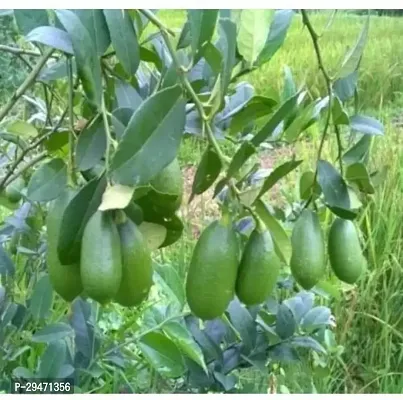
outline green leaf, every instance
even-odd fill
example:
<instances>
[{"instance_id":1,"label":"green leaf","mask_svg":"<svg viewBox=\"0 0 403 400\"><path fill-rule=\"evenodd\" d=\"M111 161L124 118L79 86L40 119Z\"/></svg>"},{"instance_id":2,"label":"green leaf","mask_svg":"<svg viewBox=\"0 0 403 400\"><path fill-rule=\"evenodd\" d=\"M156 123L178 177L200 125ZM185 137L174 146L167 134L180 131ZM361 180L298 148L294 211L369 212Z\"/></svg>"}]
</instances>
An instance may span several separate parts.
<instances>
[{"instance_id":1,"label":"green leaf","mask_svg":"<svg viewBox=\"0 0 403 400\"><path fill-rule=\"evenodd\" d=\"M98 208L101 203L103 193L106 187L106 179L102 175L101 178L92 180L85 185L71 200L67 206L63 215L57 248L58 255L60 260L63 265L69 265L79 261L80 259L81 240L84 229L89 219Z\"/></svg>"},{"instance_id":2,"label":"green leaf","mask_svg":"<svg viewBox=\"0 0 403 400\"><path fill-rule=\"evenodd\" d=\"M106 148L106 135L102 118L98 117L91 125L86 127L80 134L76 146L76 160L77 166L80 171L84 171L93 168L103 158Z\"/></svg>"},{"instance_id":3,"label":"green leaf","mask_svg":"<svg viewBox=\"0 0 403 400\"><path fill-rule=\"evenodd\" d=\"M357 87L358 79L358 71L356 70L343 78L339 78L334 82L333 87L335 93L338 98L343 102L354 96L355 91Z\"/></svg>"},{"instance_id":4,"label":"green leaf","mask_svg":"<svg viewBox=\"0 0 403 400\"><path fill-rule=\"evenodd\" d=\"M184 286L183 281L179 275L175 266L170 264L166 264L162 265L155 262L153 265L157 275L163 282L163 287L166 292L177 300L180 305L182 309L186 302L185 290Z\"/></svg>"},{"instance_id":5,"label":"green leaf","mask_svg":"<svg viewBox=\"0 0 403 400\"><path fill-rule=\"evenodd\" d=\"M143 101L142 97L140 95L135 88L128 83L121 80L116 80L115 85L115 91L117 102L119 109L131 109L131 113L127 122L128 122L134 110L137 110Z\"/></svg>"},{"instance_id":6,"label":"green leaf","mask_svg":"<svg viewBox=\"0 0 403 400\"><path fill-rule=\"evenodd\" d=\"M239 334L242 340L242 343L245 347L246 354L248 354L252 351L255 346L257 337L256 325L254 320L248 310L240 303L238 299L233 299L229 305L227 310L232 324Z\"/></svg>"},{"instance_id":7,"label":"green leaf","mask_svg":"<svg viewBox=\"0 0 403 400\"><path fill-rule=\"evenodd\" d=\"M113 186L108 186L102 196L102 201L98 209L102 211L118 209L125 209L129 204L132 199L134 192L135 188L121 185L111 185Z\"/></svg>"},{"instance_id":8,"label":"green leaf","mask_svg":"<svg viewBox=\"0 0 403 400\"><path fill-rule=\"evenodd\" d=\"M66 61L65 59L61 59L57 61L49 61L42 69L38 76L37 80L44 82L51 82L67 77L67 73L68 74ZM73 75L76 75L77 73L76 65L73 63Z\"/></svg>"},{"instance_id":9,"label":"green leaf","mask_svg":"<svg viewBox=\"0 0 403 400\"><path fill-rule=\"evenodd\" d=\"M14 275L15 271L14 263L13 262L7 253L4 249L2 244L0 244L0 276L3 275Z\"/></svg>"},{"instance_id":10,"label":"green leaf","mask_svg":"<svg viewBox=\"0 0 403 400\"><path fill-rule=\"evenodd\" d=\"M286 9L275 11L268 36L264 47L262 51L259 56L257 63L261 65L269 61L281 46L284 41L289 27L291 23L294 12L293 10Z\"/></svg>"},{"instance_id":11,"label":"green leaf","mask_svg":"<svg viewBox=\"0 0 403 400\"><path fill-rule=\"evenodd\" d=\"M227 178L230 178L234 176L238 173L245 163L252 155L256 153L256 147L248 141L244 141L233 157L227 171Z\"/></svg>"},{"instance_id":12,"label":"green leaf","mask_svg":"<svg viewBox=\"0 0 403 400\"><path fill-rule=\"evenodd\" d=\"M367 135L363 135L361 139L348 150L343 156L343 161L347 164L352 164L356 162L365 162L369 154L370 147L372 139L372 137Z\"/></svg>"},{"instance_id":13,"label":"green leaf","mask_svg":"<svg viewBox=\"0 0 403 400\"><path fill-rule=\"evenodd\" d=\"M265 179L261 189L260 190L258 197L260 197L269 190L282 178L287 175L299 166L302 162L302 160L292 160L287 162L286 162L273 170L273 172Z\"/></svg>"},{"instance_id":14,"label":"green leaf","mask_svg":"<svg viewBox=\"0 0 403 400\"><path fill-rule=\"evenodd\" d=\"M133 108L129 108L125 107L127 108L119 108L113 111L111 118L114 129L116 136L119 140L122 138L128 124L134 112Z\"/></svg>"},{"instance_id":15,"label":"green leaf","mask_svg":"<svg viewBox=\"0 0 403 400\"><path fill-rule=\"evenodd\" d=\"M194 340L191 334L186 327L180 324L179 322L172 321L163 325L163 330L166 335L170 338L183 353L194 361L198 364L207 372L207 367L206 367L202 351L198 345Z\"/></svg>"},{"instance_id":16,"label":"green leaf","mask_svg":"<svg viewBox=\"0 0 403 400\"><path fill-rule=\"evenodd\" d=\"M292 72L290 68L291 67L285 66L284 69L284 86L282 94L282 100L285 101L289 98L295 95L297 92L296 84L295 84Z\"/></svg>"},{"instance_id":17,"label":"green leaf","mask_svg":"<svg viewBox=\"0 0 403 400\"><path fill-rule=\"evenodd\" d=\"M30 379L35 378L35 375L25 367L16 367L13 371L13 376L15 376L17 378Z\"/></svg>"},{"instance_id":18,"label":"green leaf","mask_svg":"<svg viewBox=\"0 0 403 400\"><path fill-rule=\"evenodd\" d=\"M63 160L59 158L55 158L48 162L41 165L39 169L34 172L29 182L27 189L27 197L32 201L43 201L45 202L50 201L58 197L66 186L67 184L67 168Z\"/></svg>"},{"instance_id":19,"label":"green leaf","mask_svg":"<svg viewBox=\"0 0 403 400\"><path fill-rule=\"evenodd\" d=\"M193 57L193 62L195 65L200 58L202 46L207 42L210 42L213 36L215 30L218 14L218 10L210 9L202 9L198 10L194 9L189 9L187 12L190 31L191 45Z\"/></svg>"},{"instance_id":20,"label":"green leaf","mask_svg":"<svg viewBox=\"0 0 403 400\"><path fill-rule=\"evenodd\" d=\"M128 75L132 75L135 74L138 68L140 59L140 52L136 33L131 19L127 11L116 9L103 10L108 25L113 46L116 52L117 57Z\"/></svg>"},{"instance_id":21,"label":"green leaf","mask_svg":"<svg viewBox=\"0 0 403 400\"><path fill-rule=\"evenodd\" d=\"M26 35L35 28L46 25L49 25L49 20L48 15L46 10L24 9L14 9L14 15L16 22L18 28L22 35Z\"/></svg>"},{"instance_id":22,"label":"green leaf","mask_svg":"<svg viewBox=\"0 0 403 400\"><path fill-rule=\"evenodd\" d=\"M301 324L301 327L306 330L309 331L329 325L332 325L334 321L330 311L328 307L322 306L317 306L310 310L304 317Z\"/></svg>"},{"instance_id":23,"label":"green leaf","mask_svg":"<svg viewBox=\"0 0 403 400\"><path fill-rule=\"evenodd\" d=\"M348 181L357 185L360 191L369 194L374 194L375 190L371 182L371 179L367 170L363 163L355 163L348 166L346 170L346 178Z\"/></svg>"},{"instance_id":24,"label":"green leaf","mask_svg":"<svg viewBox=\"0 0 403 400\"><path fill-rule=\"evenodd\" d=\"M151 332L142 337L139 343L139 347L144 356L152 367L161 375L168 378L176 378L181 376L185 371L183 359L179 350L175 344L167 337L161 333Z\"/></svg>"},{"instance_id":25,"label":"green leaf","mask_svg":"<svg viewBox=\"0 0 403 400\"><path fill-rule=\"evenodd\" d=\"M53 291L48 274L42 277L42 278L38 280L33 290L32 296L30 300L30 305L29 309L34 319L38 321L45 319L49 315L51 306L53 301Z\"/></svg>"},{"instance_id":26,"label":"green leaf","mask_svg":"<svg viewBox=\"0 0 403 400\"><path fill-rule=\"evenodd\" d=\"M61 149L68 144L70 132L69 130L61 130L57 132L54 132L44 143L44 144L46 148L50 153L54 153Z\"/></svg>"},{"instance_id":27,"label":"green leaf","mask_svg":"<svg viewBox=\"0 0 403 400\"><path fill-rule=\"evenodd\" d=\"M97 51L98 56L102 56L105 52L109 46L111 41L110 38L108 27L106 23L104 15L101 9L75 9L74 12L80 19L82 23L87 30L94 44Z\"/></svg>"},{"instance_id":28,"label":"green leaf","mask_svg":"<svg viewBox=\"0 0 403 400\"><path fill-rule=\"evenodd\" d=\"M316 340L311 337L305 336L298 336L291 339L290 343L295 346L298 347L308 348L317 351L315 352L326 354L326 351L322 345Z\"/></svg>"},{"instance_id":29,"label":"green leaf","mask_svg":"<svg viewBox=\"0 0 403 400\"><path fill-rule=\"evenodd\" d=\"M255 9L243 9L241 13L239 24L239 29L237 37L237 44L238 50L241 55L250 66L254 64L265 45L270 26L271 10L267 9L263 10Z\"/></svg>"},{"instance_id":30,"label":"green leaf","mask_svg":"<svg viewBox=\"0 0 403 400\"><path fill-rule=\"evenodd\" d=\"M7 130L8 132L19 136L26 137L30 137L37 136L38 132L36 128L31 124L27 122L20 120L16 120L11 123L7 126Z\"/></svg>"},{"instance_id":31,"label":"green leaf","mask_svg":"<svg viewBox=\"0 0 403 400\"><path fill-rule=\"evenodd\" d=\"M288 265L291 255L291 243L290 239L287 234L284 230L279 221L274 218L263 201L259 199L255 204L256 211L259 216L263 221L267 228L269 229L273 239L276 252L281 259Z\"/></svg>"},{"instance_id":32,"label":"green leaf","mask_svg":"<svg viewBox=\"0 0 403 400\"><path fill-rule=\"evenodd\" d=\"M60 370L65 361L66 357L67 349L66 342L63 340L58 340L50 343L42 356L40 362L38 378L57 378Z\"/></svg>"},{"instance_id":33,"label":"green leaf","mask_svg":"<svg viewBox=\"0 0 403 400\"><path fill-rule=\"evenodd\" d=\"M42 343L49 343L63 339L68 336L71 336L74 332L72 328L68 325L64 323L55 323L45 327L38 331L33 334L32 339L33 342Z\"/></svg>"},{"instance_id":34,"label":"green leaf","mask_svg":"<svg viewBox=\"0 0 403 400\"><path fill-rule=\"evenodd\" d=\"M220 173L222 168L222 164L220 158L212 147L208 146L204 152L196 172L194 178L192 186L192 194L189 203L194 196L194 195L198 195L203 193L211 187L216 180Z\"/></svg>"},{"instance_id":35,"label":"green leaf","mask_svg":"<svg viewBox=\"0 0 403 400\"><path fill-rule=\"evenodd\" d=\"M236 59L236 24L228 19L219 19L219 25L220 29L219 40L216 46L221 52L223 58L221 76L222 83L221 87L222 93L226 93L231 80L232 72Z\"/></svg>"},{"instance_id":36,"label":"green leaf","mask_svg":"<svg viewBox=\"0 0 403 400\"><path fill-rule=\"evenodd\" d=\"M62 365L57 374L56 378L60 379L64 379L69 377L73 374L75 370L73 366L69 364L65 364L63 365Z\"/></svg>"},{"instance_id":37,"label":"green leaf","mask_svg":"<svg viewBox=\"0 0 403 400\"><path fill-rule=\"evenodd\" d=\"M350 201L348 193L347 186L344 180L337 170L328 162L324 160L318 160L317 168L318 170L318 175L317 177L319 185L320 185L324 195L326 204L331 207L334 207L342 209L349 210L350 206Z\"/></svg>"},{"instance_id":38,"label":"green leaf","mask_svg":"<svg viewBox=\"0 0 403 400\"><path fill-rule=\"evenodd\" d=\"M321 189L319 185L315 179L315 174L314 172L309 170L310 171L305 171L301 176L299 184L299 188L300 198L303 200L308 200L311 196L313 193L315 199L319 197L321 193Z\"/></svg>"},{"instance_id":39,"label":"green leaf","mask_svg":"<svg viewBox=\"0 0 403 400\"><path fill-rule=\"evenodd\" d=\"M273 109L273 107L277 105L277 101L273 98L261 96L254 96L239 112L235 114L230 123L229 133L233 135L241 132L244 127L253 122L255 124L256 120L269 114Z\"/></svg>"},{"instance_id":40,"label":"green leaf","mask_svg":"<svg viewBox=\"0 0 403 400\"><path fill-rule=\"evenodd\" d=\"M332 107L332 115L333 123L337 125L349 125L350 123L350 119L348 114L338 97L334 97Z\"/></svg>"},{"instance_id":41,"label":"green leaf","mask_svg":"<svg viewBox=\"0 0 403 400\"><path fill-rule=\"evenodd\" d=\"M206 42L203 47L202 50L203 57L204 57L207 63L205 67L210 67L212 72L213 72L213 76L218 76L222 70L223 60L222 55L216 46L210 42Z\"/></svg>"},{"instance_id":42,"label":"green leaf","mask_svg":"<svg viewBox=\"0 0 403 400\"><path fill-rule=\"evenodd\" d=\"M369 14L363 28L360 34L356 43L348 52L345 56L344 60L343 60L341 68L337 74L337 78L343 78L351 74L356 71L359 65L364 49L367 40L369 25Z\"/></svg>"},{"instance_id":43,"label":"green leaf","mask_svg":"<svg viewBox=\"0 0 403 400\"><path fill-rule=\"evenodd\" d=\"M144 238L147 243L148 248L152 251L156 250L162 246L165 241L167 234L167 228L162 225L145 221L143 221L138 227Z\"/></svg>"},{"instance_id":44,"label":"green leaf","mask_svg":"<svg viewBox=\"0 0 403 400\"><path fill-rule=\"evenodd\" d=\"M384 133L384 125L374 118L360 115L355 115L350 118L350 123L351 129L370 136L383 135Z\"/></svg>"},{"instance_id":45,"label":"green leaf","mask_svg":"<svg viewBox=\"0 0 403 400\"><path fill-rule=\"evenodd\" d=\"M190 22L186 21L182 28L177 45L177 50L186 48L187 47L191 45L192 37L191 39Z\"/></svg>"},{"instance_id":46,"label":"green leaf","mask_svg":"<svg viewBox=\"0 0 403 400\"><path fill-rule=\"evenodd\" d=\"M174 86L158 92L147 99L136 111L131 118L119 145L112 161L111 170L113 179L117 182L124 185L142 185L146 184L175 158L178 150L185 124L185 101L182 96L182 89L178 86Z\"/></svg>"},{"instance_id":47,"label":"green leaf","mask_svg":"<svg viewBox=\"0 0 403 400\"><path fill-rule=\"evenodd\" d=\"M70 37L67 32L57 28L49 26L41 26L32 30L25 38L28 41L32 42L36 42L52 47L68 54L74 54L72 43Z\"/></svg>"},{"instance_id":48,"label":"green leaf","mask_svg":"<svg viewBox=\"0 0 403 400\"><path fill-rule=\"evenodd\" d=\"M102 89L101 66L100 61L97 54L97 50L88 31L82 23L78 16L69 10L55 10L56 15L68 33L71 39L74 51L78 74L81 80L85 92L90 102L100 109L102 101Z\"/></svg>"},{"instance_id":49,"label":"green leaf","mask_svg":"<svg viewBox=\"0 0 403 400\"><path fill-rule=\"evenodd\" d=\"M293 335L296 330L297 326L294 316L293 312L291 310L286 304L282 303L279 307L277 312L276 319L276 332L281 339L287 339Z\"/></svg>"},{"instance_id":50,"label":"green leaf","mask_svg":"<svg viewBox=\"0 0 403 400\"><path fill-rule=\"evenodd\" d=\"M290 114L294 111L297 104L297 100L300 94L299 92L284 102L276 111L270 119L258 133L253 137L252 142L256 147L258 146L271 136L279 124Z\"/></svg>"}]
</instances>

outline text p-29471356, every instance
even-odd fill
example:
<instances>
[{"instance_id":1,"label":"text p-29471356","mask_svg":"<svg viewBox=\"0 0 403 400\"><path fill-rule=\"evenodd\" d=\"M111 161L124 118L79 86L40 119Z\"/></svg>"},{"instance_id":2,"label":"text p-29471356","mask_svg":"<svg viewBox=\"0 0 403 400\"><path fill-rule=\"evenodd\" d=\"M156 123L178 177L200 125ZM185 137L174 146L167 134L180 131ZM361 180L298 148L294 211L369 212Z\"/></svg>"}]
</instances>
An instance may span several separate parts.
<instances>
[{"instance_id":1,"label":"text p-29471356","mask_svg":"<svg viewBox=\"0 0 403 400\"><path fill-rule=\"evenodd\" d=\"M16 379L13 379L11 383L11 393L30 394L74 394L74 381L72 378L60 379L48 379L32 378L28 379L24 378L20 378Z\"/></svg>"}]
</instances>

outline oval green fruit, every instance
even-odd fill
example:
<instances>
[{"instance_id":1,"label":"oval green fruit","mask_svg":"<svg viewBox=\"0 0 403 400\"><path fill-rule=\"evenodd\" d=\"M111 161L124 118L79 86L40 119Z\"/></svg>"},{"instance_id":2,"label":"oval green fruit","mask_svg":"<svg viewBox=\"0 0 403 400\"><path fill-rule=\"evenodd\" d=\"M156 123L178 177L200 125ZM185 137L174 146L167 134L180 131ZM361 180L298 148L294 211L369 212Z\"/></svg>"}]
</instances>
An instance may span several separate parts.
<instances>
[{"instance_id":1,"label":"oval green fruit","mask_svg":"<svg viewBox=\"0 0 403 400\"><path fill-rule=\"evenodd\" d=\"M353 222L349 220L345 220L340 218L336 218L333 223L329 231L328 242L328 250L330 265L337 278L346 283L353 284L358 280L366 266L366 261L363 255L357 231Z\"/></svg>"},{"instance_id":2,"label":"oval green fruit","mask_svg":"<svg viewBox=\"0 0 403 400\"><path fill-rule=\"evenodd\" d=\"M301 214L294 226L291 239L292 253L290 263L291 272L295 279L304 289L309 290L318 283L325 273L325 242L318 215L311 210L305 209Z\"/></svg>"},{"instance_id":3,"label":"oval green fruit","mask_svg":"<svg viewBox=\"0 0 403 400\"><path fill-rule=\"evenodd\" d=\"M70 265L62 265L57 254L57 246L62 218L64 211L72 197L75 195L75 191L71 189L67 189L55 200L50 205L46 221L47 229L47 263L50 280L54 289L61 297L67 301L71 301L79 295L80 295L83 289L81 281L80 268L78 263Z\"/></svg>"},{"instance_id":4,"label":"oval green fruit","mask_svg":"<svg viewBox=\"0 0 403 400\"><path fill-rule=\"evenodd\" d=\"M19 177L14 181L9 184L5 189L5 194L7 199L12 203L16 203L20 201L22 197L21 191L25 186L25 182L23 178Z\"/></svg>"},{"instance_id":5,"label":"oval green fruit","mask_svg":"<svg viewBox=\"0 0 403 400\"><path fill-rule=\"evenodd\" d=\"M91 217L84 229L81 248L81 260L80 264L83 287L87 295L101 304L105 304L114 298L117 293L120 286L122 275L122 266L120 240L118 231L109 212L96 211Z\"/></svg>"},{"instance_id":6,"label":"oval green fruit","mask_svg":"<svg viewBox=\"0 0 403 400\"><path fill-rule=\"evenodd\" d=\"M245 247L239 269L236 287L236 293L240 301L247 305L252 305L259 304L265 301L275 287L280 270L280 260L275 252L271 234L267 229L255 229L251 234Z\"/></svg>"},{"instance_id":7,"label":"oval green fruit","mask_svg":"<svg viewBox=\"0 0 403 400\"><path fill-rule=\"evenodd\" d=\"M129 218L125 223L118 225L121 246L122 264L122 277L120 287L115 299L118 303L126 307L138 305L147 297L153 282L152 277L153 272L151 254L139 229Z\"/></svg>"},{"instance_id":8,"label":"oval green fruit","mask_svg":"<svg viewBox=\"0 0 403 400\"><path fill-rule=\"evenodd\" d=\"M161 171L158 175L154 177L150 183L152 188L147 196L158 208L169 213L177 210L181 205L183 194L183 177L178 160L175 158L170 164Z\"/></svg>"},{"instance_id":9,"label":"oval green fruit","mask_svg":"<svg viewBox=\"0 0 403 400\"><path fill-rule=\"evenodd\" d=\"M229 224L223 220L212 222L202 233L194 249L187 276L186 289L186 295L189 306L193 313L198 317L204 320L213 319L222 315L227 308L234 295L239 262L239 243L235 232Z\"/></svg>"}]
</instances>

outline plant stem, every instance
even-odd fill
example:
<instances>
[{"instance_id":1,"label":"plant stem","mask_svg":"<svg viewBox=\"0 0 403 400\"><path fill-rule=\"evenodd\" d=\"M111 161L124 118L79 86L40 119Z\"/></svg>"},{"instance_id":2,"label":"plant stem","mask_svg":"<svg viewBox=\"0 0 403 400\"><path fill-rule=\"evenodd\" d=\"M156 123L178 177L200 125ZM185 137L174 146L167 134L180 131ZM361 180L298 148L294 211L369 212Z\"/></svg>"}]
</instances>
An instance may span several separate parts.
<instances>
[{"instance_id":1,"label":"plant stem","mask_svg":"<svg viewBox=\"0 0 403 400\"><path fill-rule=\"evenodd\" d=\"M338 158L341 175L343 176L343 166L342 157L343 149L341 139L341 133L338 125L336 123L334 126L336 134L336 138L338 146Z\"/></svg>"},{"instance_id":2,"label":"plant stem","mask_svg":"<svg viewBox=\"0 0 403 400\"><path fill-rule=\"evenodd\" d=\"M8 180L5 185L6 186L23 174L24 172L40 161L47 157L47 152L45 151L40 153L34 157L18 171L13 174Z\"/></svg>"},{"instance_id":3,"label":"plant stem","mask_svg":"<svg viewBox=\"0 0 403 400\"><path fill-rule=\"evenodd\" d=\"M5 45L0 45L0 51L6 52L17 55L26 55L40 57L42 56L42 54L38 52L30 50L20 49L22 48L13 47Z\"/></svg>"},{"instance_id":4,"label":"plant stem","mask_svg":"<svg viewBox=\"0 0 403 400\"><path fill-rule=\"evenodd\" d=\"M39 136L32 144L24 149L19 156L12 165L9 170L0 182L0 192L5 186L5 185L10 183L15 179L9 179L12 175L14 171L23 160L28 153L36 148L44 142L48 138L59 129L68 111L68 108L66 108L55 127L48 133L44 135Z\"/></svg>"},{"instance_id":5,"label":"plant stem","mask_svg":"<svg viewBox=\"0 0 403 400\"><path fill-rule=\"evenodd\" d=\"M69 176L74 187L77 183L75 172L75 159L74 155L75 145L74 120L74 91L73 72L71 58L72 57L68 56L66 61L67 65L68 77L69 91L69 95L68 99L69 101L68 105L69 113L69 155L68 162Z\"/></svg>"},{"instance_id":6,"label":"plant stem","mask_svg":"<svg viewBox=\"0 0 403 400\"><path fill-rule=\"evenodd\" d=\"M104 126L106 134L106 141L105 162L105 166L106 178L109 184L110 184L110 179L109 174L110 166L111 146L112 144L115 148L115 142L112 137L111 134L109 126L108 117L108 113L106 108L105 101L104 97L102 97L102 114Z\"/></svg>"},{"instance_id":7,"label":"plant stem","mask_svg":"<svg viewBox=\"0 0 403 400\"><path fill-rule=\"evenodd\" d=\"M51 48L47 50L26 78L24 82L16 90L12 95L8 102L0 111L0 123L8 113L13 107L18 100L32 85L34 83L37 76L40 72L42 68L55 50Z\"/></svg>"}]
</instances>

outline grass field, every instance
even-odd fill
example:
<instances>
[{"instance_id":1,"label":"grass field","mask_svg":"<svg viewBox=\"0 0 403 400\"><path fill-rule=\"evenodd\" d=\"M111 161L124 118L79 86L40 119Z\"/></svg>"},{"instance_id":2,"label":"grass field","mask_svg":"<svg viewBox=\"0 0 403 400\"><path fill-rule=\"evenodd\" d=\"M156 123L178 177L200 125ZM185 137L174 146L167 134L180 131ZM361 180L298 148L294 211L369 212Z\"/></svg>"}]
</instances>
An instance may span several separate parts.
<instances>
[{"instance_id":1,"label":"grass field","mask_svg":"<svg viewBox=\"0 0 403 400\"><path fill-rule=\"evenodd\" d=\"M360 75L360 100L362 108L382 120L385 126L385 137L376 139L372 151L372 168L388 166L387 175L360 219L360 225L366 236L366 249L369 261L367 274L356 288L346 290L341 300L331 299L328 304L334 312L338 323L335 331L337 343L345 348L340 357L334 356L325 368L313 367L314 359L304 365L284 366L285 376L278 379L279 391L287 389L293 393L337 393L403 393L403 269L403 222L401 206L403 202L403 130L394 122L402 114L403 98L403 18L373 16L371 20L368 41L364 54ZM283 83L283 66L289 65L298 84L306 82L315 94L323 91L323 85L310 39L296 15L284 45L267 66L246 77L254 86L257 93L264 94L271 88L280 89ZM331 15L327 12L314 14L311 20L317 32L325 31L319 41L327 67L334 75L346 50L354 44L365 21L364 17L339 12L330 27L324 31ZM191 220L182 239L164 253L164 258L175 265L183 279L195 241L194 235L216 211L213 201L204 195L194 201L191 207L183 206L182 213ZM191 185L194 170L191 166L199 161L203 148L201 143L192 139L183 141L180 156L187 186ZM246 373L241 379L257 392L267 392L267 376ZM165 10L159 12L161 19L171 27L179 27L185 17L184 11ZM296 149L297 154L304 160L314 159L316 150L312 143L300 142ZM287 186L283 189L288 197L293 198L295 192Z\"/></svg>"}]
</instances>

